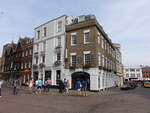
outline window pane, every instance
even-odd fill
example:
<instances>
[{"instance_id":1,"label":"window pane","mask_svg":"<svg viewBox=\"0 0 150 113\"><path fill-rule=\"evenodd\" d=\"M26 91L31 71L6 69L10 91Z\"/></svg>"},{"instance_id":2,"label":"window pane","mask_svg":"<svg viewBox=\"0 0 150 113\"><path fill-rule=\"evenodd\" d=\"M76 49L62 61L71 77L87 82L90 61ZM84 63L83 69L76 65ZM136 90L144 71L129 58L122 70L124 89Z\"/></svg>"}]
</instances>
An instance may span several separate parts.
<instances>
[{"instance_id":1,"label":"window pane","mask_svg":"<svg viewBox=\"0 0 150 113\"><path fill-rule=\"evenodd\" d=\"M89 54L85 54L85 64L90 64L91 55Z\"/></svg>"},{"instance_id":2,"label":"window pane","mask_svg":"<svg viewBox=\"0 0 150 113\"><path fill-rule=\"evenodd\" d=\"M59 21L58 24L58 31L59 33L62 29L62 21Z\"/></svg>"},{"instance_id":3,"label":"window pane","mask_svg":"<svg viewBox=\"0 0 150 113\"><path fill-rule=\"evenodd\" d=\"M90 42L89 37L89 32L85 33L84 32L84 37L85 39L84 38L85 42Z\"/></svg>"},{"instance_id":4,"label":"window pane","mask_svg":"<svg viewBox=\"0 0 150 113\"><path fill-rule=\"evenodd\" d=\"M46 37L46 32L47 28L45 26L44 28L44 37Z\"/></svg>"},{"instance_id":5,"label":"window pane","mask_svg":"<svg viewBox=\"0 0 150 113\"><path fill-rule=\"evenodd\" d=\"M76 44L76 35L72 35L71 38L72 44Z\"/></svg>"},{"instance_id":6,"label":"window pane","mask_svg":"<svg viewBox=\"0 0 150 113\"><path fill-rule=\"evenodd\" d=\"M61 37L59 35L58 40L58 46L61 46Z\"/></svg>"},{"instance_id":7,"label":"window pane","mask_svg":"<svg viewBox=\"0 0 150 113\"><path fill-rule=\"evenodd\" d=\"M76 65L76 55L72 55L72 64L73 66Z\"/></svg>"},{"instance_id":8,"label":"window pane","mask_svg":"<svg viewBox=\"0 0 150 113\"><path fill-rule=\"evenodd\" d=\"M61 53L57 53L57 61L60 61L61 59Z\"/></svg>"}]
</instances>

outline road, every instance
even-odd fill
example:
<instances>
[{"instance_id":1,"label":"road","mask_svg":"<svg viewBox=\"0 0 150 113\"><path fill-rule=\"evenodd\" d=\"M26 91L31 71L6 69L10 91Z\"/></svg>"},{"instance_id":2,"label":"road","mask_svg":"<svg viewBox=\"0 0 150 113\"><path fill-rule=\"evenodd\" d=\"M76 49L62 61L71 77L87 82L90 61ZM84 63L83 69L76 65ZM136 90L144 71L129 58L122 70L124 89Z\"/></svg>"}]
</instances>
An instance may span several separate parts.
<instances>
[{"instance_id":1,"label":"road","mask_svg":"<svg viewBox=\"0 0 150 113\"><path fill-rule=\"evenodd\" d=\"M133 90L125 91L115 90L107 91L104 93L97 93L93 95L87 96L89 97L80 97L69 95L37 95L27 94L23 92L21 92L16 96L12 95L10 89L3 89L3 96L0 100L0 113L150 113L150 88L137 88Z\"/></svg>"}]
</instances>

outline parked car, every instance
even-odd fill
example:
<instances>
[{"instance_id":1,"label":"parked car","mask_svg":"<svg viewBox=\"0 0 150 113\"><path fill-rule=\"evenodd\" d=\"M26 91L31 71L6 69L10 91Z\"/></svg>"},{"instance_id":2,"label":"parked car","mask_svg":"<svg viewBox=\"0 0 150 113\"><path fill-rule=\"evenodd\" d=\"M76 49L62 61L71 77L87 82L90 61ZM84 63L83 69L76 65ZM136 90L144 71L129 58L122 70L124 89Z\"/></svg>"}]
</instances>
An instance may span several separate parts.
<instances>
[{"instance_id":1,"label":"parked car","mask_svg":"<svg viewBox=\"0 0 150 113\"><path fill-rule=\"evenodd\" d=\"M125 90L134 89L137 87L137 84L133 82L129 82L125 83L122 87L120 87L121 90Z\"/></svg>"}]
</instances>

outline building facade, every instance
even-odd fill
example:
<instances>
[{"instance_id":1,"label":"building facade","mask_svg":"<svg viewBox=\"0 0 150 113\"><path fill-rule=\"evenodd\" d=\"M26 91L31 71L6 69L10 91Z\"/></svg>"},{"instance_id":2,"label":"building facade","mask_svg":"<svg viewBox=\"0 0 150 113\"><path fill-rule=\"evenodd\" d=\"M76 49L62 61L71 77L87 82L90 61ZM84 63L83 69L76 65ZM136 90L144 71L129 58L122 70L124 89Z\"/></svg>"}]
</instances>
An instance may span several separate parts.
<instances>
[{"instance_id":1,"label":"building facade","mask_svg":"<svg viewBox=\"0 0 150 113\"><path fill-rule=\"evenodd\" d=\"M148 66L143 66L142 69L143 80L150 80L150 67Z\"/></svg>"},{"instance_id":2,"label":"building facade","mask_svg":"<svg viewBox=\"0 0 150 113\"><path fill-rule=\"evenodd\" d=\"M4 47L3 51L4 65L4 71L5 73L9 73L9 77L7 78L12 79L19 79L23 82L21 83L28 81L31 77L31 73L32 59L33 43L33 39L31 39L27 37L23 38L20 38L18 42L18 43L14 44L16 43L6 44Z\"/></svg>"},{"instance_id":3,"label":"building facade","mask_svg":"<svg viewBox=\"0 0 150 113\"><path fill-rule=\"evenodd\" d=\"M79 80L86 79L88 82L88 89L91 90L97 90L95 91L103 90L107 88L114 87L116 86L116 66L115 49L112 42L104 31L101 25L99 24L94 15L84 15L83 16L79 16L79 17L74 19L72 24L66 26L66 39L65 60L65 74L64 78L68 79L70 82L72 88L74 88L75 81L76 82L79 78Z\"/></svg>"},{"instance_id":4,"label":"building facade","mask_svg":"<svg viewBox=\"0 0 150 113\"><path fill-rule=\"evenodd\" d=\"M9 43L3 46L3 56L2 54L3 62L3 72L7 74L4 75L4 78L9 79L12 77L12 74L14 70L13 69L13 64L15 56L15 50L17 46L17 44L16 44L12 42L13 43Z\"/></svg>"},{"instance_id":5,"label":"building facade","mask_svg":"<svg viewBox=\"0 0 150 113\"><path fill-rule=\"evenodd\" d=\"M118 87L124 86L123 85L124 81L123 74L123 69L122 58L121 49L121 45L117 43L115 43L113 44L115 49L115 53L116 57L115 56L116 60L116 68L117 74L116 72L117 78L117 83Z\"/></svg>"},{"instance_id":6,"label":"building facade","mask_svg":"<svg viewBox=\"0 0 150 113\"><path fill-rule=\"evenodd\" d=\"M57 85L57 82L58 80L64 78L62 77L65 73L64 72L64 59L65 41L65 26L70 23L71 23L72 17L71 17L64 15L60 17L59 17L39 26L40 27L35 28L35 33L33 49L33 67L32 76L35 80L39 78L40 78L44 81L49 78L52 80L52 85Z\"/></svg>"},{"instance_id":7,"label":"building facade","mask_svg":"<svg viewBox=\"0 0 150 113\"><path fill-rule=\"evenodd\" d=\"M142 71L142 67L140 66L125 66L124 69L124 77L125 81L134 80L143 80Z\"/></svg>"},{"instance_id":8,"label":"building facade","mask_svg":"<svg viewBox=\"0 0 150 113\"><path fill-rule=\"evenodd\" d=\"M0 56L0 72L2 72L2 58Z\"/></svg>"},{"instance_id":9,"label":"building facade","mask_svg":"<svg viewBox=\"0 0 150 113\"><path fill-rule=\"evenodd\" d=\"M31 39L27 37L23 38L20 38L17 44L17 46L15 50L14 57L15 57L14 60L13 64L14 70L14 72L13 77L17 78L21 78L19 79L23 82L21 83L25 83L31 79L32 62L32 58L33 46L33 39Z\"/></svg>"}]
</instances>

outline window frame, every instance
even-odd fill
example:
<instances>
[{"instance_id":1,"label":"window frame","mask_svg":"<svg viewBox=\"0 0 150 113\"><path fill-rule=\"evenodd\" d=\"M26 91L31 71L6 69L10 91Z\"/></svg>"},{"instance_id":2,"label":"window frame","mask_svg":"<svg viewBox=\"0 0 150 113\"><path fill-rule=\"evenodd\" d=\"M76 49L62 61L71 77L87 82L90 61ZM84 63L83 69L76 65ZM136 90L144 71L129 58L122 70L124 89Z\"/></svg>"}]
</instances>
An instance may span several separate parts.
<instances>
[{"instance_id":1,"label":"window frame","mask_svg":"<svg viewBox=\"0 0 150 113\"><path fill-rule=\"evenodd\" d=\"M91 43L90 38L90 30L85 30L83 33L84 37L83 35L84 39L84 44L88 44ZM86 35L84 34L87 34L88 32L88 41L86 41Z\"/></svg>"},{"instance_id":2,"label":"window frame","mask_svg":"<svg viewBox=\"0 0 150 113\"><path fill-rule=\"evenodd\" d=\"M84 54L84 65L87 64L90 64L91 62L91 51L85 51L83 52ZM86 59L87 61L86 56L86 55L90 55L89 58L89 59L88 63L87 63Z\"/></svg>"},{"instance_id":3,"label":"window frame","mask_svg":"<svg viewBox=\"0 0 150 113\"><path fill-rule=\"evenodd\" d=\"M77 43L77 34L76 32L72 33L71 34L71 46L75 46ZM75 41L76 43L72 43L74 42L74 39L72 38L75 38ZM76 36L74 37L72 36Z\"/></svg>"}]
</instances>

